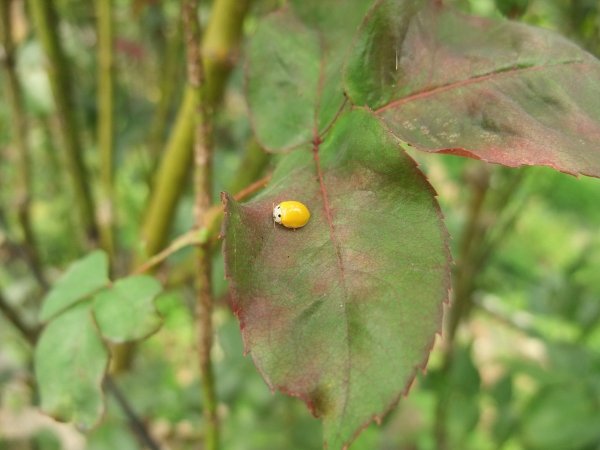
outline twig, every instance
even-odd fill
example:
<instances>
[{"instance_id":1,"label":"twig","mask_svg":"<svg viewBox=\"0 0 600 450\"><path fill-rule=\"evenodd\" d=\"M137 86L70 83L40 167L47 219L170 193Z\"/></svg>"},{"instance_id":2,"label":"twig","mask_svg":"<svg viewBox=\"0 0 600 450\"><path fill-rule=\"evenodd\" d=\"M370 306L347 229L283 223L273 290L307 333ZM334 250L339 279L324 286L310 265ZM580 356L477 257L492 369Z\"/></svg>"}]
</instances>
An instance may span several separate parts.
<instances>
[{"instance_id":1,"label":"twig","mask_svg":"<svg viewBox=\"0 0 600 450\"><path fill-rule=\"evenodd\" d=\"M148 271L161 263L174 253L190 245L199 245L206 242L208 233L207 233L205 228L200 229L193 229L177 237L169 246L159 253L155 255L132 272L135 274L139 274Z\"/></svg>"},{"instance_id":2,"label":"twig","mask_svg":"<svg viewBox=\"0 0 600 450\"><path fill-rule=\"evenodd\" d=\"M4 64L6 71L6 92L10 103L14 129L13 136L18 153L17 204L17 214L23 236L23 245L26 256L26 261L40 286L45 291L48 287L48 283L43 272L41 261L31 220L31 176L30 169L31 165L29 149L27 142L28 131L21 86L16 71L16 61L15 48L12 35L12 29L11 8L13 4L12 0L1 0L0 5L0 31L1 41L4 51Z\"/></svg>"},{"instance_id":3,"label":"twig","mask_svg":"<svg viewBox=\"0 0 600 450\"><path fill-rule=\"evenodd\" d=\"M146 447L152 450L161 450L161 448L149 433L144 423L142 422L133 409L128 400L119 388L113 378L107 375L104 380L104 385L107 391L111 393L126 416L130 427L134 433Z\"/></svg>"},{"instance_id":4,"label":"twig","mask_svg":"<svg viewBox=\"0 0 600 450\"><path fill-rule=\"evenodd\" d=\"M237 201L241 201L267 185L271 178L271 175L268 175L254 182L234 195L234 199Z\"/></svg>"},{"instance_id":5,"label":"twig","mask_svg":"<svg viewBox=\"0 0 600 450\"><path fill-rule=\"evenodd\" d=\"M35 328L30 327L22 320L20 316L14 308L8 302L0 292L0 311L6 318L20 333L25 340L30 343L34 344L39 334L39 330Z\"/></svg>"},{"instance_id":6,"label":"twig","mask_svg":"<svg viewBox=\"0 0 600 450\"><path fill-rule=\"evenodd\" d=\"M182 5L183 22L187 47L188 82L195 95L196 110L195 121L196 125L194 145L195 191L195 222L199 229L203 224L212 202L212 164L213 148L212 107L208 104L206 82L200 48L200 28L198 18L199 0L183 0ZM212 319L213 301L211 275L211 256L210 247L206 243L199 246L197 258L197 282L196 324L198 329L198 349L203 399L203 411L205 423L204 446L206 450L217 450L219 446L219 429L215 383L211 357L213 338L213 330Z\"/></svg>"},{"instance_id":7,"label":"twig","mask_svg":"<svg viewBox=\"0 0 600 450\"><path fill-rule=\"evenodd\" d=\"M98 128L98 145L100 153L100 174L102 195L100 199L98 217L101 243L103 248L109 256L110 261L114 262L115 250L113 227L114 223L113 156L114 132L114 81L113 58L113 0L96 0L98 47L97 55L98 61L98 87L97 102L99 111Z\"/></svg>"},{"instance_id":8,"label":"twig","mask_svg":"<svg viewBox=\"0 0 600 450\"><path fill-rule=\"evenodd\" d=\"M155 267L160 264L170 256L180 250L191 245L202 245L207 243L215 234L216 230L220 224L222 219L223 209L222 205L213 205L204 215L204 219L202 228L195 228L177 237L163 250L151 258L132 272L134 274L139 274L147 271ZM272 176L268 175L251 184L237 193L234 197L237 201L243 200L257 191L263 188L269 181Z\"/></svg>"}]
</instances>

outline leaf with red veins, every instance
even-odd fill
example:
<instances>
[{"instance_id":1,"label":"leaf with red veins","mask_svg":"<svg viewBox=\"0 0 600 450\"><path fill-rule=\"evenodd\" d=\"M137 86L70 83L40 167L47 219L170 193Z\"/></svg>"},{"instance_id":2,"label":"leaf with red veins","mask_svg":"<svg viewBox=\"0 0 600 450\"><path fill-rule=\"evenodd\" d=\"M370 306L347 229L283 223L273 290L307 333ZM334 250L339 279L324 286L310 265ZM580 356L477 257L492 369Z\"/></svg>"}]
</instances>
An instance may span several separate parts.
<instances>
[{"instance_id":1,"label":"leaf with red veins","mask_svg":"<svg viewBox=\"0 0 600 450\"><path fill-rule=\"evenodd\" d=\"M372 0L296 0L261 20L248 48L246 71L246 88L251 120L255 134L262 146L272 152L285 151L309 143L315 132L321 133L330 125L345 103L342 78L344 62L351 48L354 37L366 13L372 5Z\"/></svg>"},{"instance_id":2,"label":"leaf with red veins","mask_svg":"<svg viewBox=\"0 0 600 450\"><path fill-rule=\"evenodd\" d=\"M462 15L440 6L431 5L422 9L407 10L400 1L385 0L378 5L363 26L345 75L346 92L353 104L370 106L395 135L419 150L455 154L510 166L545 165L567 173L600 176L600 61L564 38L552 32L509 21L496 21Z\"/></svg>"},{"instance_id":3,"label":"leaf with red veins","mask_svg":"<svg viewBox=\"0 0 600 450\"><path fill-rule=\"evenodd\" d=\"M241 205L225 194L224 246L226 269L233 295L232 306L239 319L246 348L270 387L303 399L315 415L323 419L325 445L330 449L344 449L365 426L383 416L408 389L418 369L424 367L436 333L440 328L443 302L447 299L449 287L449 256L446 233L434 192L414 163L400 148L398 143L371 113L364 110L354 110L342 115L319 145L294 151L280 161L269 187L252 201ZM297 200L306 204L311 212L310 222L302 228L293 231L272 223L272 207L282 200Z\"/></svg>"}]
</instances>

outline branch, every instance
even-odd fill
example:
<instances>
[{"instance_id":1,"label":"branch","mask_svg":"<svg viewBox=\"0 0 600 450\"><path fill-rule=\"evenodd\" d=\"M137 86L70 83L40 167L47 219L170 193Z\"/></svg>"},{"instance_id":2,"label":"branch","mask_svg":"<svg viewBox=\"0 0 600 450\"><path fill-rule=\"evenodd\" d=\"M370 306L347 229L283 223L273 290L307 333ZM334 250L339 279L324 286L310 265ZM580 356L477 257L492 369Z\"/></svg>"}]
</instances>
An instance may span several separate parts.
<instances>
[{"instance_id":1,"label":"branch","mask_svg":"<svg viewBox=\"0 0 600 450\"><path fill-rule=\"evenodd\" d=\"M220 227L223 216L223 205L213 205L204 215L202 224L200 228L194 228L176 238L163 250L151 258L133 271L132 274L138 274L143 273L155 267L160 264L170 256L180 250L191 245L203 245L216 238L216 234ZM238 192L234 196L235 200L240 201L248 197L256 192L266 186L272 176L268 175L256 181Z\"/></svg>"},{"instance_id":2,"label":"branch","mask_svg":"<svg viewBox=\"0 0 600 450\"><path fill-rule=\"evenodd\" d=\"M96 0L98 48L97 56L98 62L98 89L97 100L99 112L98 127L98 144L100 152L100 175L102 196L100 200L100 207L98 217L101 242L103 248L109 256L110 261L114 261L115 249L113 229L114 219L113 161L114 133L114 105L113 34L113 0Z\"/></svg>"},{"instance_id":3,"label":"branch","mask_svg":"<svg viewBox=\"0 0 600 450\"><path fill-rule=\"evenodd\" d=\"M48 289L48 283L44 275L36 239L31 220L31 166L30 153L27 141L28 130L21 86L16 70L16 53L12 34L12 21L11 12L12 0L3 0L0 4L0 32L1 44L4 50L4 64L6 71L6 86L5 90L11 107L11 114L14 126L13 137L18 154L18 171L16 191L17 195L17 214L23 236L23 245L26 256L26 261L38 283L44 291Z\"/></svg>"},{"instance_id":4,"label":"branch","mask_svg":"<svg viewBox=\"0 0 600 450\"><path fill-rule=\"evenodd\" d=\"M34 28L46 55L47 63L47 69L59 120L59 124L66 153L67 167L72 179L76 203L82 225L89 241L96 242L98 235L98 229L95 219L95 207L90 187L87 181L89 177L83 161L83 151L81 142L80 129L76 119L72 90L73 85L66 57L58 35L58 26L59 22L54 7L54 0L29 0L29 4L34 23Z\"/></svg>"},{"instance_id":5,"label":"branch","mask_svg":"<svg viewBox=\"0 0 600 450\"><path fill-rule=\"evenodd\" d=\"M158 167L152 193L149 200L142 231L146 257L156 254L165 244L177 204L185 186L184 181L192 164L192 144L194 131L195 101L194 88L188 87L185 92L184 97L179 109L172 132L167 142L163 157ZM206 76L206 101L211 108L215 107L222 97L227 79L235 60L242 35L243 21L249 6L250 0L215 0L208 25L203 36L202 46L203 64Z\"/></svg>"},{"instance_id":6,"label":"branch","mask_svg":"<svg viewBox=\"0 0 600 450\"><path fill-rule=\"evenodd\" d=\"M0 292L0 311L6 318L20 333L25 340L30 343L34 344L37 338L39 333L39 329L33 328L29 326L23 321L18 313L8 302Z\"/></svg>"},{"instance_id":7,"label":"branch","mask_svg":"<svg viewBox=\"0 0 600 450\"><path fill-rule=\"evenodd\" d=\"M113 378L107 375L104 380L104 385L107 391L111 393L129 421L129 425L132 431L145 446L151 450L162 450L158 444L149 433L145 425L137 415L125 395L119 388Z\"/></svg>"},{"instance_id":8,"label":"branch","mask_svg":"<svg viewBox=\"0 0 600 450\"><path fill-rule=\"evenodd\" d=\"M196 112L195 117L194 156L195 180L195 223L198 228L202 227L211 205L212 197L212 164L214 147L213 136L212 108L208 103L207 89L200 49L200 38L201 34L198 19L199 0L183 0L182 7L183 19L187 48L188 87L193 93ZM210 247L206 243L199 246L197 258L197 281L196 324L198 331L198 351L203 399L203 411L205 423L204 446L207 450L217 450L219 446L219 429L215 383L211 357L213 338L212 314L213 308L211 257Z\"/></svg>"}]
</instances>

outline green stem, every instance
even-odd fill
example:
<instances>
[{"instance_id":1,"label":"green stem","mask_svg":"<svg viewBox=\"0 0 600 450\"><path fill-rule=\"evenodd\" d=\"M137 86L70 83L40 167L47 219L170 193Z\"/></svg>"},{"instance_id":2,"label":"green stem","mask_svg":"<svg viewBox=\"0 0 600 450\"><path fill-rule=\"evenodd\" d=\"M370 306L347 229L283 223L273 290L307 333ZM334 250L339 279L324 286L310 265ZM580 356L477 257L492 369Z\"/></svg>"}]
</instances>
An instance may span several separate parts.
<instances>
[{"instance_id":1,"label":"green stem","mask_svg":"<svg viewBox=\"0 0 600 450\"><path fill-rule=\"evenodd\" d=\"M192 146L194 130L195 102L195 94L193 89L188 87L185 92L173 128L157 171L152 194L149 201L142 232L145 257L155 254L163 247L167 239L177 204L185 185L184 181L192 164ZM204 34L202 44L203 65L206 76L206 101L210 108L214 108L222 97L227 79L235 61L241 38L243 21L249 6L250 0L214 0L210 19Z\"/></svg>"},{"instance_id":2,"label":"green stem","mask_svg":"<svg viewBox=\"0 0 600 450\"><path fill-rule=\"evenodd\" d=\"M72 179L76 202L81 222L84 228L86 237L92 242L96 242L98 235L98 229L95 219L95 207L90 187L88 183L88 175L83 160L83 153L79 128L76 118L72 90L72 81L66 57L58 35L59 24L55 10L53 0L29 0L30 10L32 14L36 33L47 57L48 74L56 106L59 123L67 158L67 167Z\"/></svg>"},{"instance_id":3,"label":"green stem","mask_svg":"<svg viewBox=\"0 0 600 450\"><path fill-rule=\"evenodd\" d=\"M100 153L100 174L102 194L100 200L98 219L100 231L101 245L109 256L110 260L114 261L115 249L113 229L114 221L113 157L114 149L114 74L113 47L113 0L96 0L97 18L98 53L98 93L97 98L99 114L98 125L98 145Z\"/></svg>"},{"instance_id":4,"label":"green stem","mask_svg":"<svg viewBox=\"0 0 600 450\"><path fill-rule=\"evenodd\" d=\"M187 47L188 88L194 93L195 124L194 143L195 205L195 223L198 228L203 226L210 209L212 200L212 165L214 148L212 107L207 101L206 81L200 49L200 27L198 21L199 0L183 0L182 4L183 18ZM199 245L197 257L197 287L196 320L198 331L198 353L200 368L205 427L204 438L204 449L209 450L219 450L219 429L215 383L211 355L213 340L213 331L212 318L213 306L212 271L210 246L205 243Z\"/></svg>"},{"instance_id":5,"label":"green stem","mask_svg":"<svg viewBox=\"0 0 600 450\"><path fill-rule=\"evenodd\" d=\"M183 45L182 44L182 35L180 26L174 26L175 30L170 32L167 38L166 51L164 55L164 64L160 64L162 68L159 87L160 95L158 103L154 112L149 137L149 155L151 159L151 169L154 170L156 166L154 162L160 157L160 153L164 145L164 138L169 115L173 102L173 98L180 93L177 89L181 80L181 65Z\"/></svg>"},{"instance_id":6,"label":"green stem","mask_svg":"<svg viewBox=\"0 0 600 450\"><path fill-rule=\"evenodd\" d=\"M482 215L484 203L489 191L490 174L488 168L477 163L473 166L475 170L467 175L472 189L472 196L468 212L467 221L461 239L459 254L453 279L453 288L454 294L444 335L446 348L441 369L443 376L447 376L452 369L456 333L461 322L470 312L472 305L472 294L475 287L475 275L479 269L474 263L474 253L478 252L479 246L485 235L482 229ZM451 444L448 440L447 425L448 412L447 408L449 400L448 396L449 390L441 390L438 394L434 423L436 443L436 448L443 450L451 449Z\"/></svg>"},{"instance_id":7,"label":"green stem","mask_svg":"<svg viewBox=\"0 0 600 450\"><path fill-rule=\"evenodd\" d=\"M6 71L6 92L10 104L14 128L13 136L18 154L18 173L16 190L17 194L17 214L23 236L23 242L28 264L34 276L43 290L47 290L48 286L43 270L31 218L31 168L30 151L27 141L28 129L21 86L16 71L16 53L12 35L12 27L11 12L12 0L2 0L0 4L0 37L4 52L4 64Z\"/></svg>"}]
</instances>

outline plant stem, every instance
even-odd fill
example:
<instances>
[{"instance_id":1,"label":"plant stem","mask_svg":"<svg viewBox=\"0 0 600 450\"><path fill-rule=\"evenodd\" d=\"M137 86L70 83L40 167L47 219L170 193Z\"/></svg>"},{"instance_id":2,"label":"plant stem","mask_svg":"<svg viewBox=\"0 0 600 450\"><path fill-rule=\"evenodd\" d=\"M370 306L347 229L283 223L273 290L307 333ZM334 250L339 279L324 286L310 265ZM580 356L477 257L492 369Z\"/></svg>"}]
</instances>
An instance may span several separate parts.
<instances>
[{"instance_id":1,"label":"plant stem","mask_svg":"<svg viewBox=\"0 0 600 450\"><path fill-rule=\"evenodd\" d=\"M136 274L144 273L160 264L170 256L176 252L190 245L203 245L207 243L211 244L216 238L223 216L223 205L213 205L204 215L203 223L201 228L194 228L172 240L170 244L161 251L153 256L131 273ZM238 201L242 200L264 187L270 179L270 174L250 184L238 192L234 197Z\"/></svg>"},{"instance_id":2,"label":"plant stem","mask_svg":"<svg viewBox=\"0 0 600 450\"><path fill-rule=\"evenodd\" d=\"M31 168L30 151L27 141L28 129L21 86L16 71L16 54L12 34L11 8L13 4L12 0L2 0L0 4L0 37L4 52L4 64L6 71L6 92L10 104L14 129L13 136L18 156L18 174L16 190L17 194L17 214L23 236L23 246L25 250L27 262L35 278L43 290L47 290L48 286L43 270L31 219Z\"/></svg>"},{"instance_id":3,"label":"plant stem","mask_svg":"<svg viewBox=\"0 0 600 450\"><path fill-rule=\"evenodd\" d=\"M0 292L0 311L11 324L19 331L22 336L27 342L34 343L38 337L39 331L38 329L35 329L29 326L23 321L18 313L8 302L3 296Z\"/></svg>"},{"instance_id":4,"label":"plant stem","mask_svg":"<svg viewBox=\"0 0 600 450\"><path fill-rule=\"evenodd\" d=\"M184 28L187 46L187 62L189 90L194 93L195 103L194 170L195 176L195 223L199 229L204 223L212 202L212 172L213 146L212 108L207 99L206 82L200 48L200 28L198 20L199 0L183 0L182 7ZM217 413L217 404L211 354L213 339L213 329L212 322L213 300L211 277L211 257L210 246L205 243L198 246L197 265L197 288L196 321L198 332L198 351L203 399L203 410L205 423L204 446L205 450L217 450L219 446L219 427Z\"/></svg>"},{"instance_id":5,"label":"plant stem","mask_svg":"<svg viewBox=\"0 0 600 450\"><path fill-rule=\"evenodd\" d=\"M95 219L95 207L90 187L87 181L89 178L83 160L83 152L81 142L80 129L76 119L73 97L71 89L73 85L66 57L58 35L59 23L54 7L54 0L29 0L30 10L32 14L36 32L47 58L48 74L58 115L60 128L66 153L67 167L72 179L76 203L79 213L81 223L85 231L85 235L90 242L96 242L98 237L98 229Z\"/></svg>"},{"instance_id":6,"label":"plant stem","mask_svg":"<svg viewBox=\"0 0 600 450\"><path fill-rule=\"evenodd\" d=\"M185 92L173 128L157 171L152 194L149 200L142 232L145 257L150 256L158 252L166 242L177 204L185 185L184 181L192 163L192 149L196 96L194 89L188 87ZM202 46L203 64L206 77L205 100L210 107L214 108L222 97L227 79L235 61L242 34L243 21L249 6L250 0L215 0L208 25L203 35Z\"/></svg>"},{"instance_id":7,"label":"plant stem","mask_svg":"<svg viewBox=\"0 0 600 450\"><path fill-rule=\"evenodd\" d=\"M114 262L115 252L115 247L113 230L114 222L113 156L114 150L114 94L113 29L113 0L96 0L98 48L97 56L98 62L98 95L97 100L99 113L98 126L98 145L100 153L100 174L102 195L100 199L98 218L101 244L109 256L110 261Z\"/></svg>"},{"instance_id":8,"label":"plant stem","mask_svg":"<svg viewBox=\"0 0 600 450\"><path fill-rule=\"evenodd\" d=\"M453 303L449 311L449 317L445 329L445 351L441 370L445 378L451 372L454 359L454 350L456 333L459 325L470 312L472 305L472 294L475 287L474 281L477 272L480 268L474 264L474 254L479 253L479 246L485 236L481 219L484 203L490 187L490 173L487 167L476 163L473 167L475 170L467 174L468 180L471 187L472 196L462 237L453 281ZM444 450L451 448L451 444L448 440L447 426L448 389L444 389L438 392L434 428L437 449Z\"/></svg>"},{"instance_id":9,"label":"plant stem","mask_svg":"<svg viewBox=\"0 0 600 450\"><path fill-rule=\"evenodd\" d=\"M130 428L144 446L151 450L162 450L158 444L150 435L144 424L134 411L129 401L113 379L113 378L107 375L104 380L105 389L112 394L118 404L126 416L128 420Z\"/></svg>"},{"instance_id":10,"label":"plant stem","mask_svg":"<svg viewBox=\"0 0 600 450\"><path fill-rule=\"evenodd\" d=\"M180 94L178 87L180 86L181 78L181 65L183 48L181 26L174 26L175 30L168 32L164 62L161 66L161 73L159 85L160 96L155 110L150 129L148 145L149 147L149 156L151 160L151 170L154 171L156 164L164 145L164 139L168 121L169 113L172 107L174 97Z\"/></svg>"}]
</instances>

